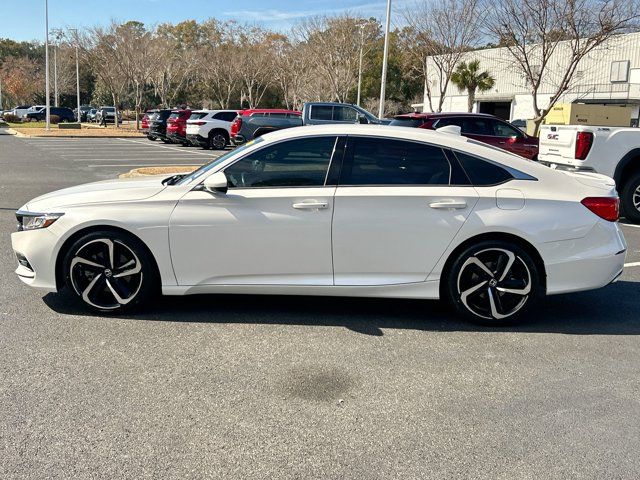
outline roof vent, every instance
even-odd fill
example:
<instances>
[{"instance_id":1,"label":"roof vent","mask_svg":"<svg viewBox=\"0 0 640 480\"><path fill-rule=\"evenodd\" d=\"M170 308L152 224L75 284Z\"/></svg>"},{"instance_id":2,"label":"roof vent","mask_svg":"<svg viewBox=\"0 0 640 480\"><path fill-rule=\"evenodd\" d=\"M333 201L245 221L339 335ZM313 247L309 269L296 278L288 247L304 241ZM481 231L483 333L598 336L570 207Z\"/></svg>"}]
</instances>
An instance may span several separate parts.
<instances>
[{"instance_id":1,"label":"roof vent","mask_svg":"<svg viewBox=\"0 0 640 480\"><path fill-rule=\"evenodd\" d=\"M441 127L436 129L437 132L442 133L450 134L454 135L461 136L461 126L449 125L447 126Z\"/></svg>"}]
</instances>

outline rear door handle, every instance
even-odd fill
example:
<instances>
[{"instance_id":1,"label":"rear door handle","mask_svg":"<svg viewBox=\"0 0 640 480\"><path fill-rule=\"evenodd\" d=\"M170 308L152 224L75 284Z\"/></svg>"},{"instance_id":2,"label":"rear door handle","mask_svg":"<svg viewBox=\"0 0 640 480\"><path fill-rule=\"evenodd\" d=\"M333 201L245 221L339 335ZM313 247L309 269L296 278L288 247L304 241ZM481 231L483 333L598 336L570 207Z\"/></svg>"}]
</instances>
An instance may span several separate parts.
<instances>
[{"instance_id":1,"label":"rear door handle","mask_svg":"<svg viewBox=\"0 0 640 480\"><path fill-rule=\"evenodd\" d=\"M294 203L292 208L298 209L315 210L324 209L328 209L328 202L316 201L302 201L304 202Z\"/></svg>"},{"instance_id":2,"label":"rear door handle","mask_svg":"<svg viewBox=\"0 0 640 480\"><path fill-rule=\"evenodd\" d=\"M460 200L447 199L443 200L439 200L434 202L429 203L429 206L434 209L463 209L467 207L466 201Z\"/></svg>"}]
</instances>

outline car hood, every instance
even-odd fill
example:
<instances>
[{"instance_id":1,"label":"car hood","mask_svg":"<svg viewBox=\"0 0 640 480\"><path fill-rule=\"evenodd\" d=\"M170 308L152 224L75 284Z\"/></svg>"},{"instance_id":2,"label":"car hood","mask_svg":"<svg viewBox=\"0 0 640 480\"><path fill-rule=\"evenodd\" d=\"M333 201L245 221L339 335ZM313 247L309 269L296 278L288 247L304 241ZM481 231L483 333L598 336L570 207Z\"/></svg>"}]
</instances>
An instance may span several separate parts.
<instances>
[{"instance_id":1,"label":"car hood","mask_svg":"<svg viewBox=\"0 0 640 480\"><path fill-rule=\"evenodd\" d=\"M123 179L109 180L90 183L63 189L40 196L28 202L22 209L35 212L50 212L57 208L88 204L121 202L142 200L155 195L167 187L161 181L170 175L158 175Z\"/></svg>"}]
</instances>

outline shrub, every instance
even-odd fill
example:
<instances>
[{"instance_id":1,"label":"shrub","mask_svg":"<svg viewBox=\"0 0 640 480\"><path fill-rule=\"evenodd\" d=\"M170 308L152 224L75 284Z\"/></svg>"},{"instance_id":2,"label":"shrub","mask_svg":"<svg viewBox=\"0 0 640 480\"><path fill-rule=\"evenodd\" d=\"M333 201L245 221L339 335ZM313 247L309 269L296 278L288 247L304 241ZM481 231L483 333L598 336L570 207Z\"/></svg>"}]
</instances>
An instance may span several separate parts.
<instances>
[{"instance_id":1,"label":"shrub","mask_svg":"<svg viewBox=\"0 0 640 480\"><path fill-rule=\"evenodd\" d=\"M21 122L21 118L18 116L14 114L5 113L3 117L6 122L15 123L19 123Z\"/></svg>"}]
</instances>

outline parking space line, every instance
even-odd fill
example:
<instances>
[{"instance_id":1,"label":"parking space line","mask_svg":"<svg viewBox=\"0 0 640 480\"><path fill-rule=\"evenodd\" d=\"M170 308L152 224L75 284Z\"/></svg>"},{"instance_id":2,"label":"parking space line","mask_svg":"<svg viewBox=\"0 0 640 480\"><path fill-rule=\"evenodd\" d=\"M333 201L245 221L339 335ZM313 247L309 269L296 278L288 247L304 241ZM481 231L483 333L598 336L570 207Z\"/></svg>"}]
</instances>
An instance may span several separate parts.
<instances>
[{"instance_id":1,"label":"parking space line","mask_svg":"<svg viewBox=\"0 0 640 480\"><path fill-rule=\"evenodd\" d=\"M640 228L640 225L631 224L625 223L620 223L620 225L621 225L634 228Z\"/></svg>"},{"instance_id":2,"label":"parking space line","mask_svg":"<svg viewBox=\"0 0 640 480\"><path fill-rule=\"evenodd\" d=\"M178 147L174 147L166 145L161 145L145 143L144 141L140 141L127 139L117 139L124 142L127 142L139 144L147 146L153 146L157 148L163 148L170 149L178 151L184 151L183 148ZM194 154L205 155L210 156L212 152L190 152Z\"/></svg>"},{"instance_id":3,"label":"parking space line","mask_svg":"<svg viewBox=\"0 0 640 480\"><path fill-rule=\"evenodd\" d=\"M88 165L89 168L112 167L142 167L147 168L152 167L175 166L194 167L198 167L201 165L191 164L178 164L174 163L168 164L160 164L156 163L156 164L100 164L94 164Z\"/></svg>"}]
</instances>

